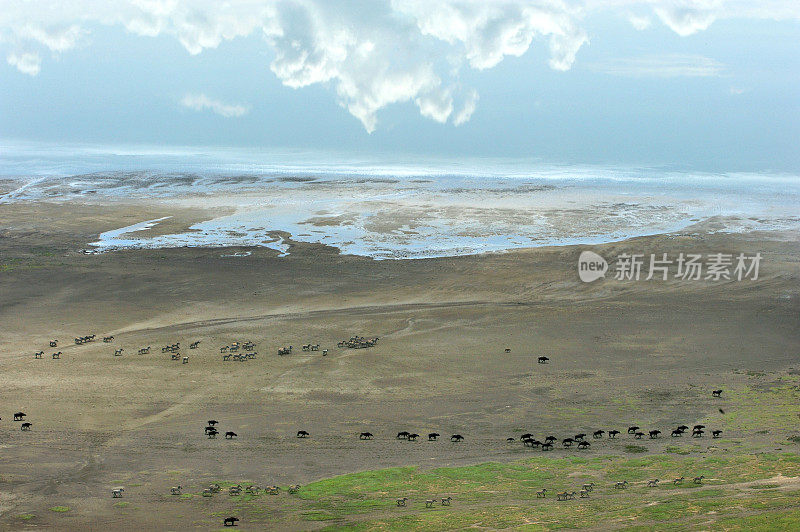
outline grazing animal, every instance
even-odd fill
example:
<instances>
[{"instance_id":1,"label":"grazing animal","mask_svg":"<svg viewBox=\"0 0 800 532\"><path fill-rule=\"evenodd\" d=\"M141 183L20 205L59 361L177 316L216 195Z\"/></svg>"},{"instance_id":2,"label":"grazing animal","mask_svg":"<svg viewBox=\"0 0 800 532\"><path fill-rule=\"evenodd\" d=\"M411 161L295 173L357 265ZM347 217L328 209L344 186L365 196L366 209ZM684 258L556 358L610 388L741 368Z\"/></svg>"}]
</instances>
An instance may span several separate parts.
<instances>
[{"instance_id":1,"label":"grazing animal","mask_svg":"<svg viewBox=\"0 0 800 532\"><path fill-rule=\"evenodd\" d=\"M60 359L60 355L63 354L59 351L52 354L52 359Z\"/></svg>"},{"instance_id":2,"label":"grazing animal","mask_svg":"<svg viewBox=\"0 0 800 532\"><path fill-rule=\"evenodd\" d=\"M688 430L689 427L685 425L681 425L677 427L677 429L683 432L687 430Z\"/></svg>"},{"instance_id":3,"label":"grazing animal","mask_svg":"<svg viewBox=\"0 0 800 532\"><path fill-rule=\"evenodd\" d=\"M653 480L648 480L647 485L649 487L655 487L658 485L659 481L659 479L651 479Z\"/></svg>"},{"instance_id":4,"label":"grazing animal","mask_svg":"<svg viewBox=\"0 0 800 532\"><path fill-rule=\"evenodd\" d=\"M121 356L124 350L125 349L121 348L119 349L115 349L113 354L115 355L113 356ZM141 350L140 349L139 354L142 354Z\"/></svg>"},{"instance_id":5,"label":"grazing animal","mask_svg":"<svg viewBox=\"0 0 800 532\"><path fill-rule=\"evenodd\" d=\"M593 433L593 438L598 439L602 438L605 431L603 430L598 430Z\"/></svg>"},{"instance_id":6,"label":"grazing animal","mask_svg":"<svg viewBox=\"0 0 800 532\"><path fill-rule=\"evenodd\" d=\"M190 344L190 349L195 349L199 346L200 342L201 341L196 341L191 343Z\"/></svg>"},{"instance_id":7,"label":"grazing animal","mask_svg":"<svg viewBox=\"0 0 800 532\"><path fill-rule=\"evenodd\" d=\"M23 412L16 412L14 415L14 421L22 421L26 416L27 415Z\"/></svg>"},{"instance_id":8,"label":"grazing animal","mask_svg":"<svg viewBox=\"0 0 800 532\"><path fill-rule=\"evenodd\" d=\"M223 522L225 527L230 527L237 526L236 524L239 520L238 518L234 517L226 517Z\"/></svg>"},{"instance_id":9,"label":"grazing animal","mask_svg":"<svg viewBox=\"0 0 800 532\"><path fill-rule=\"evenodd\" d=\"M435 433L429 433L428 436L428 440L431 441L436 441L440 435L441 434L437 433L433 432Z\"/></svg>"},{"instance_id":10,"label":"grazing animal","mask_svg":"<svg viewBox=\"0 0 800 532\"><path fill-rule=\"evenodd\" d=\"M237 437L238 436L235 432L231 431L227 431L225 434L225 438L228 439L232 439Z\"/></svg>"},{"instance_id":11,"label":"grazing animal","mask_svg":"<svg viewBox=\"0 0 800 532\"><path fill-rule=\"evenodd\" d=\"M580 441L577 446L578 449L585 449L589 448L591 444L589 442L585 441Z\"/></svg>"},{"instance_id":12,"label":"grazing animal","mask_svg":"<svg viewBox=\"0 0 800 532\"><path fill-rule=\"evenodd\" d=\"M574 440L571 438L566 438L562 440L562 444L564 448L572 447L570 446L572 445Z\"/></svg>"},{"instance_id":13,"label":"grazing animal","mask_svg":"<svg viewBox=\"0 0 800 532\"><path fill-rule=\"evenodd\" d=\"M21 431L29 431L32 425L30 422L26 422L21 424Z\"/></svg>"},{"instance_id":14,"label":"grazing animal","mask_svg":"<svg viewBox=\"0 0 800 532\"><path fill-rule=\"evenodd\" d=\"M207 431L206 433L209 439L215 439L216 437L219 432L214 428L214 429Z\"/></svg>"},{"instance_id":15,"label":"grazing animal","mask_svg":"<svg viewBox=\"0 0 800 532\"><path fill-rule=\"evenodd\" d=\"M299 430L301 431L298 431L296 437L299 438L306 438L310 436L310 435L307 431L303 430Z\"/></svg>"},{"instance_id":16,"label":"grazing animal","mask_svg":"<svg viewBox=\"0 0 800 532\"><path fill-rule=\"evenodd\" d=\"M452 443L453 442L460 442L464 440L464 438L462 435L458 434L453 434L450 439Z\"/></svg>"},{"instance_id":17,"label":"grazing animal","mask_svg":"<svg viewBox=\"0 0 800 532\"><path fill-rule=\"evenodd\" d=\"M641 427L635 426L631 426L627 429L627 433L630 434L635 434L640 428Z\"/></svg>"},{"instance_id":18,"label":"grazing animal","mask_svg":"<svg viewBox=\"0 0 800 532\"><path fill-rule=\"evenodd\" d=\"M325 356L327 356L328 352L328 349L323 349L322 351L322 355Z\"/></svg>"},{"instance_id":19,"label":"grazing animal","mask_svg":"<svg viewBox=\"0 0 800 532\"><path fill-rule=\"evenodd\" d=\"M181 495L182 490L182 486L178 485L180 486L172 487L171 486L170 492L171 490L171 495Z\"/></svg>"},{"instance_id":20,"label":"grazing animal","mask_svg":"<svg viewBox=\"0 0 800 532\"><path fill-rule=\"evenodd\" d=\"M361 432L359 438L362 440L369 440L373 438L373 434L369 432Z\"/></svg>"},{"instance_id":21,"label":"grazing animal","mask_svg":"<svg viewBox=\"0 0 800 532\"><path fill-rule=\"evenodd\" d=\"M229 495L232 496L240 495L242 490L242 489L241 485L235 485L237 486L233 486L229 487Z\"/></svg>"},{"instance_id":22,"label":"grazing animal","mask_svg":"<svg viewBox=\"0 0 800 532\"><path fill-rule=\"evenodd\" d=\"M396 499L396 503L398 507L405 506L408 499L408 497L402 497Z\"/></svg>"},{"instance_id":23,"label":"grazing animal","mask_svg":"<svg viewBox=\"0 0 800 532\"><path fill-rule=\"evenodd\" d=\"M703 436L704 432L702 429L694 429L692 433L692 437L699 438Z\"/></svg>"},{"instance_id":24,"label":"grazing animal","mask_svg":"<svg viewBox=\"0 0 800 532\"><path fill-rule=\"evenodd\" d=\"M695 477L693 478L693 482L696 484L701 484L703 479L705 478L702 474L701 476Z\"/></svg>"},{"instance_id":25,"label":"grazing animal","mask_svg":"<svg viewBox=\"0 0 800 532\"><path fill-rule=\"evenodd\" d=\"M540 364L544 364L548 363L550 359L548 357L544 356L540 356L539 358L538 356L537 362Z\"/></svg>"},{"instance_id":26,"label":"grazing animal","mask_svg":"<svg viewBox=\"0 0 800 532\"><path fill-rule=\"evenodd\" d=\"M562 501L567 500L568 493L565 491L563 492L558 492L557 495L557 499L558 501Z\"/></svg>"},{"instance_id":27,"label":"grazing animal","mask_svg":"<svg viewBox=\"0 0 800 532\"><path fill-rule=\"evenodd\" d=\"M419 438L419 434L413 433L411 434L409 434L408 439L410 441L415 441Z\"/></svg>"},{"instance_id":28,"label":"grazing animal","mask_svg":"<svg viewBox=\"0 0 800 532\"><path fill-rule=\"evenodd\" d=\"M298 492L300 490L301 486L298 484L294 485L289 486L288 491L290 494L294 494Z\"/></svg>"},{"instance_id":29,"label":"grazing animal","mask_svg":"<svg viewBox=\"0 0 800 532\"><path fill-rule=\"evenodd\" d=\"M112 498L121 498L123 494L124 490L124 488L122 487L112 488Z\"/></svg>"},{"instance_id":30,"label":"grazing animal","mask_svg":"<svg viewBox=\"0 0 800 532\"><path fill-rule=\"evenodd\" d=\"M574 439L577 441L585 439L586 435L585 433L579 433L574 436Z\"/></svg>"},{"instance_id":31,"label":"grazing animal","mask_svg":"<svg viewBox=\"0 0 800 532\"><path fill-rule=\"evenodd\" d=\"M608 431L609 438L611 439L615 439L620 432L616 430L610 430L612 431Z\"/></svg>"},{"instance_id":32,"label":"grazing animal","mask_svg":"<svg viewBox=\"0 0 800 532\"><path fill-rule=\"evenodd\" d=\"M447 496L449 497L441 498L441 503L443 506L447 506L451 505L452 499L452 497L451 496Z\"/></svg>"},{"instance_id":33,"label":"grazing animal","mask_svg":"<svg viewBox=\"0 0 800 532\"><path fill-rule=\"evenodd\" d=\"M722 430L713 430L712 433L712 438L719 438L722 432Z\"/></svg>"},{"instance_id":34,"label":"grazing animal","mask_svg":"<svg viewBox=\"0 0 800 532\"><path fill-rule=\"evenodd\" d=\"M685 477L674 478L673 483L674 485L678 485L682 483Z\"/></svg>"},{"instance_id":35,"label":"grazing animal","mask_svg":"<svg viewBox=\"0 0 800 532\"><path fill-rule=\"evenodd\" d=\"M184 364L188 364L189 360L189 358L188 356L184 356L182 359L182 363Z\"/></svg>"},{"instance_id":36,"label":"grazing animal","mask_svg":"<svg viewBox=\"0 0 800 532\"><path fill-rule=\"evenodd\" d=\"M207 423L210 426L214 426L218 424L218 421L216 420L208 420Z\"/></svg>"},{"instance_id":37,"label":"grazing animal","mask_svg":"<svg viewBox=\"0 0 800 532\"><path fill-rule=\"evenodd\" d=\"M679 430L680 429L676 429L672 431L671 436L674 437L682 437L683 431Z\"/></svg>"},{"instance_id":38,"label":"grazing animal","mask_svg":"<svg viewBox=\"0 0 800 532\"><path fill-rule=\"evenodd\" d=\"M36 359L40 359L42 358L44 353L43 351L38 351L40 352L36 352L34 356Z\"/></svg>"},{"instance_id":39,"label":"grazing animal","mask_svg":"<svg viewBox=\"0 0 800 532\"><path fill-rule=\"evenodd\" d=\"M431 508L434 506L435 500L433 499L429 499L425 501L426 507L427 508Z\"/></svg>"},{"instance_id":40,"label":"grazing animal","mask_svg":"<svg viewBox=\"0 0 800 532\"><path fill-rule=\"evenodd\" d=\"M635 439L641 439L644 435L644 433L640 431L634 434Z\"/></svg>"},{"instance_id":41,"label":"grazing animal","mask_svg":"<svg viewBox=\"0 0 800 532\"><path fill-rule=\"evenodd\" d=\"M504 351L506 353L510 353L511 351L511 349L509 348L505 348Z\"/></svg>"},{"instance_id":42,"label":"grazing animal","mask_svg":"<svg viewBox=\"0 0 800 532\"><path fill-rule=\"evenodd\" d=\"M661 432L660 430L652 430L650 431L649 432L649 437L652 439L657 439Z\"/></svg>"},{"instance_id":43,"label":"grazing animal","mask_svg":"<svg viewBox=\"0 0 800 532\"><path fill-rule=\"evenodd\" d=\"M712 396L715 397L720 397L723 390L719 389L721 390L713 390L712 392Z\"/></svg>"},{"instance_id":44,"label":"grazing animal","mask_svg":"<svg viewBox=\"0 0 800 532\"><path fill-rule=\"evenodd\" d=\"M543 443L541 446L542 451L549 451L553 449L553 444L551 443Z\"/></svg>"},{"instance_id":45,"label":"grazing animal","mask_svg":"<svg viewBox=\"0 0 800 532\"><path fill-rule=\"evenodd\" d=\"M211 488L205 488L204 490L203 488L202 495L204 497L209 497L213 496L213 492L214 493Z\"/></svg>"},{"instance_id":46,"label":"grazing animal","mask_svg":"<svg viewBox=\"0 0 800 532\"><path fill-rule=\"evenodd\" d=\"M532 438L534 436L530 433L525 433L520 436L520 439Z\"/></svg>"},{"instance_id":47,"label":"grazing animal","mask_svg":"<svg viewBox=\"0 0 800 532\"><path fill-rule=\"evenodd\" d=\"M505 440L510 443L510 442L514 442L515 440L515 438L511 437L509 437Z\"/></svg>"},{"instance_id":48,"label":"grazing animal","mask_svg":"<svg viewBox=\"0 0 800 532\"><path fill-rule=\"evenodd\" d=\"M582 487L583 490L590 492L592 492L594 487L594 483L592 482L593 483L584 484Z\"/></svg>"},{"instance_id":49,"label":"grazing animal","mask_svg":"<svg viewBox=\"0 0 800 532\"><path fill-rule=\"evenodd\" d=\"M406 431L402 431L397 433L396 439L408 439L409 434L410 433Z\"/></svg>"},{"instance_id":50,"label":"grazing animal","mask_svg":"<svg viewBox=\"0 0 800 532\"><path fill-rule=\"evenodd\" d=\"M627 488L628 482L626 481L622 481L620 482L616 482L615 485L615 489L625 489Z\"/></svg>"},{"instance_id":51,"label":"grazing animal","mask_svg":"<svg viewBox=\"0 0 800 532\"><path fill-rule=\"evenodd\" d=\"M232 355L230 354L224 354L222 358L224 362L225 361L229 361L230 360Z\"/></svg>"},{"instance_id":52,"label":"grazing animal","mask_svg":"<svg viewBox=\"0 0 800 532\"><path fill-rule=\"evenodd\" d=\"M693 426L693 430L698 430L698 429L702 430L702 429L706 428L705 425L700 424Z\"/></svg>"},{"instance_id":53,"label":"grazing animal","mask_svg":"<svg viewBox=\"0 0 800 532\"><path fill-rule=\"evenodd\" d=\"M52 340L49 342L49 346L52 347L57 347L58 341L56 340Z\"/></svg>"},{"instance_id":54,"label":"grazing animal","mask_svg":"<svg viewBox=\"0 0 800 532\"><path fill-rule=\"evenodd\" d=\"M580 498L589 498L589 492L586 490L580 490Z\"/></svg>"},{"instance_id":55,"label":"grazing animal","mask_svg":"<svg viewBox=\"0 0 800 532\"><path fill-rule=\"evenodd\" d=\"M545 443L551 443L556 441L558 439L554 436L550 435L545 438Z\"/></svg>"},{"instance_id":56,"label":"grazing animal","mask_svg":"<svg viewBox=\"0 0 800 532\"><path fill-rule=\"evenodd\" d=\"M103 338L103 342L106 343L110 343L114 341L114 337L113 335L111 336L104 336ZM54 344L53 347L55 347ZM52 342L51 343L52 345Z\"/></svg>"},{"instance_id":57,"label":"grazing animal","mask_svg":"<svg viewBox=\"0 0 800 532\"><path fill-rule=\"evenodd\" d=\"M539 498L546 498L546 494L547 490L548 489L544 488L541 490L536 492L536 497Z\"/></svg>"}]
</instances>

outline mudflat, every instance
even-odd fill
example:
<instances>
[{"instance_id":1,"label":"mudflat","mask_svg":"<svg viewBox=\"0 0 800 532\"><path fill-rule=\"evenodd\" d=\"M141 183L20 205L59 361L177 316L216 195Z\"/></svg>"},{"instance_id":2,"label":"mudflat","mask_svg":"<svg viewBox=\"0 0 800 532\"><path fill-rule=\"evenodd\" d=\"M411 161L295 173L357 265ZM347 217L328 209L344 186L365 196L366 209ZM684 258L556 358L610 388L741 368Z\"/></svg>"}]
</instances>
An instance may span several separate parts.
<instances>
[{"instance_id":1,"label":"mudflat","mask_svg":"<svg viewBox=\"0 0 800 532\"><path fill-rule=\"evenodd\" d=\"M381 261L339 254L335 248L289 241L289 255L265 248L193 248L129 250L99 254L80 253L101 232L169 214L173 224L189 224L203 213L149 205L109 206L33 202L2 205L0 220L0 528L184 529L218 527L227 514L243 516L239 528L311 529L351 523L347 518L309 519L305 498L266 498L261 511L223 493L207 498L198 495L209 484L303 485L337 475L404 465L426 469L522 460L540 456L517 441L522 432L557 436L559 443L548 457L627 457L632 444L658 456L679 439L668 437L675 425L707 425L705 438L680 440L688 457L745 456L780 450L797 453L797 396L770 392L783 383L795 387L800 365L800 250L796 235L775 233L716 234L709 222L680 232L594 246L549 247L464 257ZM759 278L739 281L603 280L588 284L577 279L577 256L586 248L610 258L625 253L762 253ZM612 428L623 432L619 439L592 439L589 450L562 449L561 438ZM255 358L244 361L224 360L219 348L237 342L254 341ZM354 335L380 338L374 348L348 349L336 345ZM625 432L632 425L663 431L660 438L635 440ZM219 420L220 436L210 440L202 430L209 420ZM388 509L372 508L353 520L382 519ZM181 343L179 361L162 352L162 345ZM32 429L24 432L12 416L23 411ZM418 443L395 438L399 431L420 433ZM96 334L95 342L76 346L73 337ZM114 486L125 486L123 498L110 497ZM184 496L170 496L170 487L181 485ZM302 351L309 342L329 351ZM278 356L277 349L291 345L292 355ZM426 441L430 432L442 434L438 442ZM463 434L464 442L451 443L451 434ZM365 430L375 435L371 441L358 439ZM711 429L723 430L721 438L711 440ZM394 491L384 497L394 506Z\"/></svg>"}]
</instances>

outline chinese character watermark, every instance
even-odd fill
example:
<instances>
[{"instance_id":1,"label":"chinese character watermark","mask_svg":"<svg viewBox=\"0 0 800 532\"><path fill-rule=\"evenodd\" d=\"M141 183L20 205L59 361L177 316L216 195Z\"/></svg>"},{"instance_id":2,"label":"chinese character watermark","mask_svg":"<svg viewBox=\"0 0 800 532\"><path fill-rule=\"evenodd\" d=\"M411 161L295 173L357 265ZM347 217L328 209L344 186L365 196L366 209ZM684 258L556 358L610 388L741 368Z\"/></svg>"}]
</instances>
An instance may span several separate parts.
<instances>
[{"instance_id":1,"label":"chinese character watermark","mask_svg":"<svg viewBox=\"0 0 800 532\"><path fill-rule=\"evenodd\" d=\"M606 276L606 272L613 271L613 278L620 281L659 280L666 281L670 279L686 280L727 281L758 280L760 267L761 253L749 254L712 253L708 254L682 253L672 256L667 253L637 254L623 253L617 256L612 266L600 255L591 251L582 251L578 261L578 271L581 281L589 283Z\"/></svg>"}]
</instances>

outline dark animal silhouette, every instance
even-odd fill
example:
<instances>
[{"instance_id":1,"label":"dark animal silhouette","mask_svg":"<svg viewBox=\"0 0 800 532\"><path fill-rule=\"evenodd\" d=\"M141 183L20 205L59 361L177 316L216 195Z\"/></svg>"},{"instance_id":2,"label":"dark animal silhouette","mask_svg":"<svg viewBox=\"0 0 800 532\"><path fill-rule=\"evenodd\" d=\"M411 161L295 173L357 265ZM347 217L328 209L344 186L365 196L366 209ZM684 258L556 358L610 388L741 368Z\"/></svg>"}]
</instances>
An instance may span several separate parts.
<instances>
[{"instance_id":1,"label":"dark animal silhouette","mask_svg":"<svg viewBox=\"0 0 800 532\"><path fill-rule=\"evenodd\" d=\"M26 422L21 424L21 430L23 431L27 431L31 429L32 424L28 422Z\"/></svg>"},{"instance_id":2,"label":"dark animal silhouette","mask_svg":"<svg viewBox=\"0 0 800 532\"><path fill-rule=\"evenodd\" d=\"M297 438L305 438L309 437L310 434L306 431L305 430L301 430L297 432Z\"/></svg>"},{"instance_id":3,"label":"dark animal silhouette","mask_svg":"<svg viewBox=\"0 0 800 532\"><path fill-rule=\"evenodd\" d=\"M413 433L411 434L409 434L408 439L410 441L415 441L419 438L419 434Z\"/></svg>"},{"instance_id":4,"label":"dark animal silhouette","mask_svg":"<svg viewBox=\"0 0 800 532\"><path fill-rule=\"evenodd\" d=\"M554 436L550 435L545 438L545 443L551 443L557 440L558 439Z\"/></svg>"},{"instance_id":5,"label":"dark animal silhouette","mask_svg":"<svg viewBox=\"0 0 800 532\"><path fill-rule=\"evenodd\" d=\"M405 431L402 431L397 433L396 439L407 439L409 435L409 432Z\"/></svg>"},{"instance_id":6,"label":"dark animal silhouette","mask_svg":"<svg viewBox=\"0 0 800 532\"><path fill-rule=\"evenodd\" d=\"M207 426L204 430L206 435L210 433L211 431L215 431L215 433L217 429L215 427L211 426Z\"/></svg>"},{"instance_id":7,"label":"dark animal silhouette","mask_svg":"<svg viewBox=\"0 0 800 532\"><path fill-rule=\"evenodd\" d=\"M542 451L549 451L553 449L553 447L552 443L543 443L541 446Z\"/></svg>"},{"instance_id":8,"label":"dark animal silhouette","mask_svg":"<svg viewBox=\"0 0 800 532\"><path fill-rule=\"evenodd\" d=\"M219 432L215 429L208 431L207 434L209 439L215 439L217 435Z\"/></svg>"},{"instance_id":9,"label":"dark animal silhouette","mask_svg":"<svg viewBox=\"0 0 800 532\"><path fill-rule=\"evenodd\" d=\"M515 440L515 438L511 437L509 437L505 440L508 442L514 442Z\"/></svg>"},{"instance_id":10,"label":"dark animal silhouette","mask_svg":"<svg viewBox=\"0 0 800 532\"><path fill-rule=\"evenodd\" d=\"M642 439L642 438L644 435L644 433L640 431L634 434L635 439Z\"/></svg>"},{"instance_id":11,"label":"dark animal silhouette","mask_svg":"<svg viewBox=\"0 0 800 532\"><path fill-rule=\"evenodd\" d=\"M19 421L23 420L26 416L27 415L23 412L18 412L14 414L14 421Z\"/></svg>"},{"instance_id":12,"label":"dark animal silhouette","mask_svg":"<svg viewBox=\"0 0 800 532\"><path fill-rule=\"evenodd\" d=\"M571 444L572 446L574 440L571 438L566 438L562 440L562 446L566 448L571 447Z\"/></svg>"},{"instance_id":13,"label":"dark animal silhouette","mask_svg":"<svg viewBox=\"0 0 800 532\"><path fill-rule=\"evenodd\" d=\"M464 440L464 438L462 435L458 434L453 434L450 439L451 439L451 442L460 442Z\"/></svg>"},{"instance_id":14,"label":"dark animal silhouette","mask_svg":"<svg viewBox=\"0 0 800 532\"><path fill-rule=\"evenodd\" d=\"M219 423L218 422L217 420L210 420L206 423L210 426L213 426Z\"/></svg>"},{"instance_id":15,"label":"dark animal silhouette","mask_svg":"<svg viewBox=\"0 0 800 532\"><path fill-rule=\"evenodd\" d=\"M712 433L712 438L719 438L722 432L722 430L713 430Z\"/></svg>"},{"instance_id":16,"label":"dark animal silhouette","mask_svg":"<svg viewBox=\"0 0 800 532\"><path fill-rule=\"evenodd\" d=\"M650 431L649 432L649 437L652 439L657 439L661 432L660 430L652 430Z\"/></svg>"},{"instance_id":17,"label":"dark animal silhouette","mask_svg":"<svg viewBox=\"0 0 800 532\"><path fill-rule=\"evenodd\" d=\"M549 358L545 356L540 356L539 358L538 356L537 362L540 364L544 364L549 362Z\"/></svg>"},{"instance_id":18,"label":"dark animal silhouette","mask_svg":"<svg viewBox=\"0 0 800 532\"><path fill-rule=\"evenodd\" d=\"M701 430L705 428L705 425L700 424L693 426L693 430Z\"/></svg>"},{"instance_id":19,"label":"dark animal silhouette","mask_svg":"<svg viewBox=\"0 0 800 532\"><path fill-rule=\"evenodd\" d=\"M673 430L671 434L672 437L681 437L683 433L683 431L676 429L677 430Z\"/></svg>"},{"instance_id":20,"label":"dark animal silhouette","mask_svg":"<svg viewBox=\"0 0 800 532\"><path fill-rule=\"evenodd\" d=\"M615 439L616 437L620 432L616 430L610 430L612 431L608 431L609 438L611 439Z\"/></svg>"},{"instance_id":21,"label":"dark animal silhouette","mask_svg":"<svg viewBox=\"0 0 800 532\"><path fill-rule=\"evenodd\" d=\"M598 439L602 438L605 431L601 430L598 430L593 433L593 438Z\"/></svg>"},{"instance_id":22,"label":"dark animal silhouette","mask_svg":"<svg viewBox=\"0 0 800 532\"><path fill-rule=\"evenodd\" d=\"M721 390L713 390L712 392L712 396L715 397L720 397L723 390L719 389Z\"/></svg>"},{"instance_id":23,"label":"dark animal silhouette","mask_svg":"<svg viewBox=\"0 0 800 532\"><path fill-rule=\"evenodd\" d=\"M428 440L431 441L436 441L440 435L439 433L429 433L428 436Z\"/></svg>"},{"instance_id":24,"label":"dark animal silhouette","mask_svg":"<svg viewBox=\"0 0 800 532\"><path fill-rule=\"evenodd\" d=\"M704 432L702 429L694 429L692 433L692 437L699 438L703 436Z\"/></svg>"},{"instance_id":25,"label":"dark animal silhouette","mask_svg":"<svg viewBox=\"0 0 800 532\"><path fill-rule=\"evenodd\" d=\"M227 431L225 434L225 438L228 439L232 439L237 437L238 436L235 432L231 431Z\"/></svg>"},{"instance_id":26,"label":"dark animal silhouette","mask_svg":"<svg viewBox=\"0 0 800 532\"><path fill-rule=\"evenodd\" d=\"M574 437L575 440L582 440L585 438L586 434L584 433L578 433L580 434L576 434Z\"/></svg>"},{"instance_id":27,"label":"dark animal silhouette","mask_svg":"<svg viewBox=\"0 0 800 532\"><path fill-rule=\"evenodd\" d=\"M369 440L373 438L373 434L369 432L362 432L359 437L360 439L365 440Z\"/></svg>"},{"instance_id":28,"label":"dark animal silhouette","mask_svg":"<svg viewBox=\"0 0 800 532\"><path fill-rule=\"evenodd\" d=\"M638 431L640 427L636 426L632 426L627 429L627 433L630 434L634 434Z\"/></svg>"},{"instance_id":29,"label":"dark animal silhouette","mask_svg":"<svg viewBox=\"0 0 800 532\"><path fill-rule=\"evenodd\" d=\"M590 442L586 441L580 441L577 446L578 449L586 449L590 447Z\"/></svg>"},{"instance_id":30,"label":"dark animal silhouette","mask_svg":"<svg viewBox=\"0 0 800 532\"><path fill-rule=\"evenodd\" d=\"M223 522L226 527L236 526L236 522L240 521L239 520L238 518L234 517L226 517Z\"/></svg>"}]
</instances>

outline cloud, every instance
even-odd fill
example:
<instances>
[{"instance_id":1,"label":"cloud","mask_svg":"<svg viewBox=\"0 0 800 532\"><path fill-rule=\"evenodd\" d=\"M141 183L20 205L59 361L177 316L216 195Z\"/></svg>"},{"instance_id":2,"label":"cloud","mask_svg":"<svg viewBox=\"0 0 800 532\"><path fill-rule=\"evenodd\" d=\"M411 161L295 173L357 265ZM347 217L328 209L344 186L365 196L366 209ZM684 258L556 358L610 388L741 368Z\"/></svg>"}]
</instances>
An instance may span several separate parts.
<instances>
[{"instance_id":1,"label":"cloud","mask_svg":"<svg viewBox=\"0 0 800 532\"><path fill-rule=\"evenodd\" d=\"M646 16L639 15L633 14L628 14L628 20L635 30L643 31L651 26L652 21L650 17Z\"/></svg>"},{"instance_id":2,"label":"cloud","mask_svg":"<svg viewBox=\"0 0 800 532\"><path fill-rule=\"evenodd\" d=\"M238 38L262 36L273 58L268 67L287 88L300 89L316 84L331 88L334 99L371 133L378 127L380 110L397 103L413 103L423 117L442 123L463 124L470 119L479 99L477 93L461 81L466 70L491 70L509 57L520 57L536 46L547 50L549 67L560 72L571 69L589 39L583 23L588 18L610 13L625 15L636 29L645 30L657 18L679 36L691 36L708 28L716 20L729 18L800 20L797 0L487 0L271 0L69 0L5 0L0 15L0 49L9 63L25 74L36 76L42 67L43 52L58 55L88 43L91 33L99 27L116 28L139 37L167 36L176 40L192 56ZM673 76L718 76L721 64L691 56L665 58L638 58L605 65L605 71L626 75ZM235 115L241 108L208 99L203 108Z\"/></svg>"},{"instance_id":3,"label":"cloud","mask_svg":"<svg viewBox=\"0 0 800 532\"><path fill-rule=\"evenodd\" d=\"M633 77L656 77L661 78L684 77L710 77L719 76L724 70L725 66L713 59L698 55L666 54L627 58L617 58L590 65L591 70L608 74Z\"/></svg>"},{"instance_id":4,"label":"cloud","mask_svg":"<svg viewBox=\"0 0 800 532\"><path fill-rule=\"evenodd\" d=\"M38 53L32 52L19 53L13 52L7 56L7 63L16 67L21 72L35 77L40 72L41 66L41 59Z\"/></svg>"},{"instance_id":5,"label":"cloud","mask_svg":"<svg viewBox=\"0 0 800 532\"><path fill-rule=\"evenodd\" d=\"M241 117L249 112L249 107L239 104L227 104L218 100L210 98L204 94L187 94L180 100L180 105L186 108L197 111L202 111L209 110L219 115L227 118L236 117Z\"/></svg>"}]
</instances>

